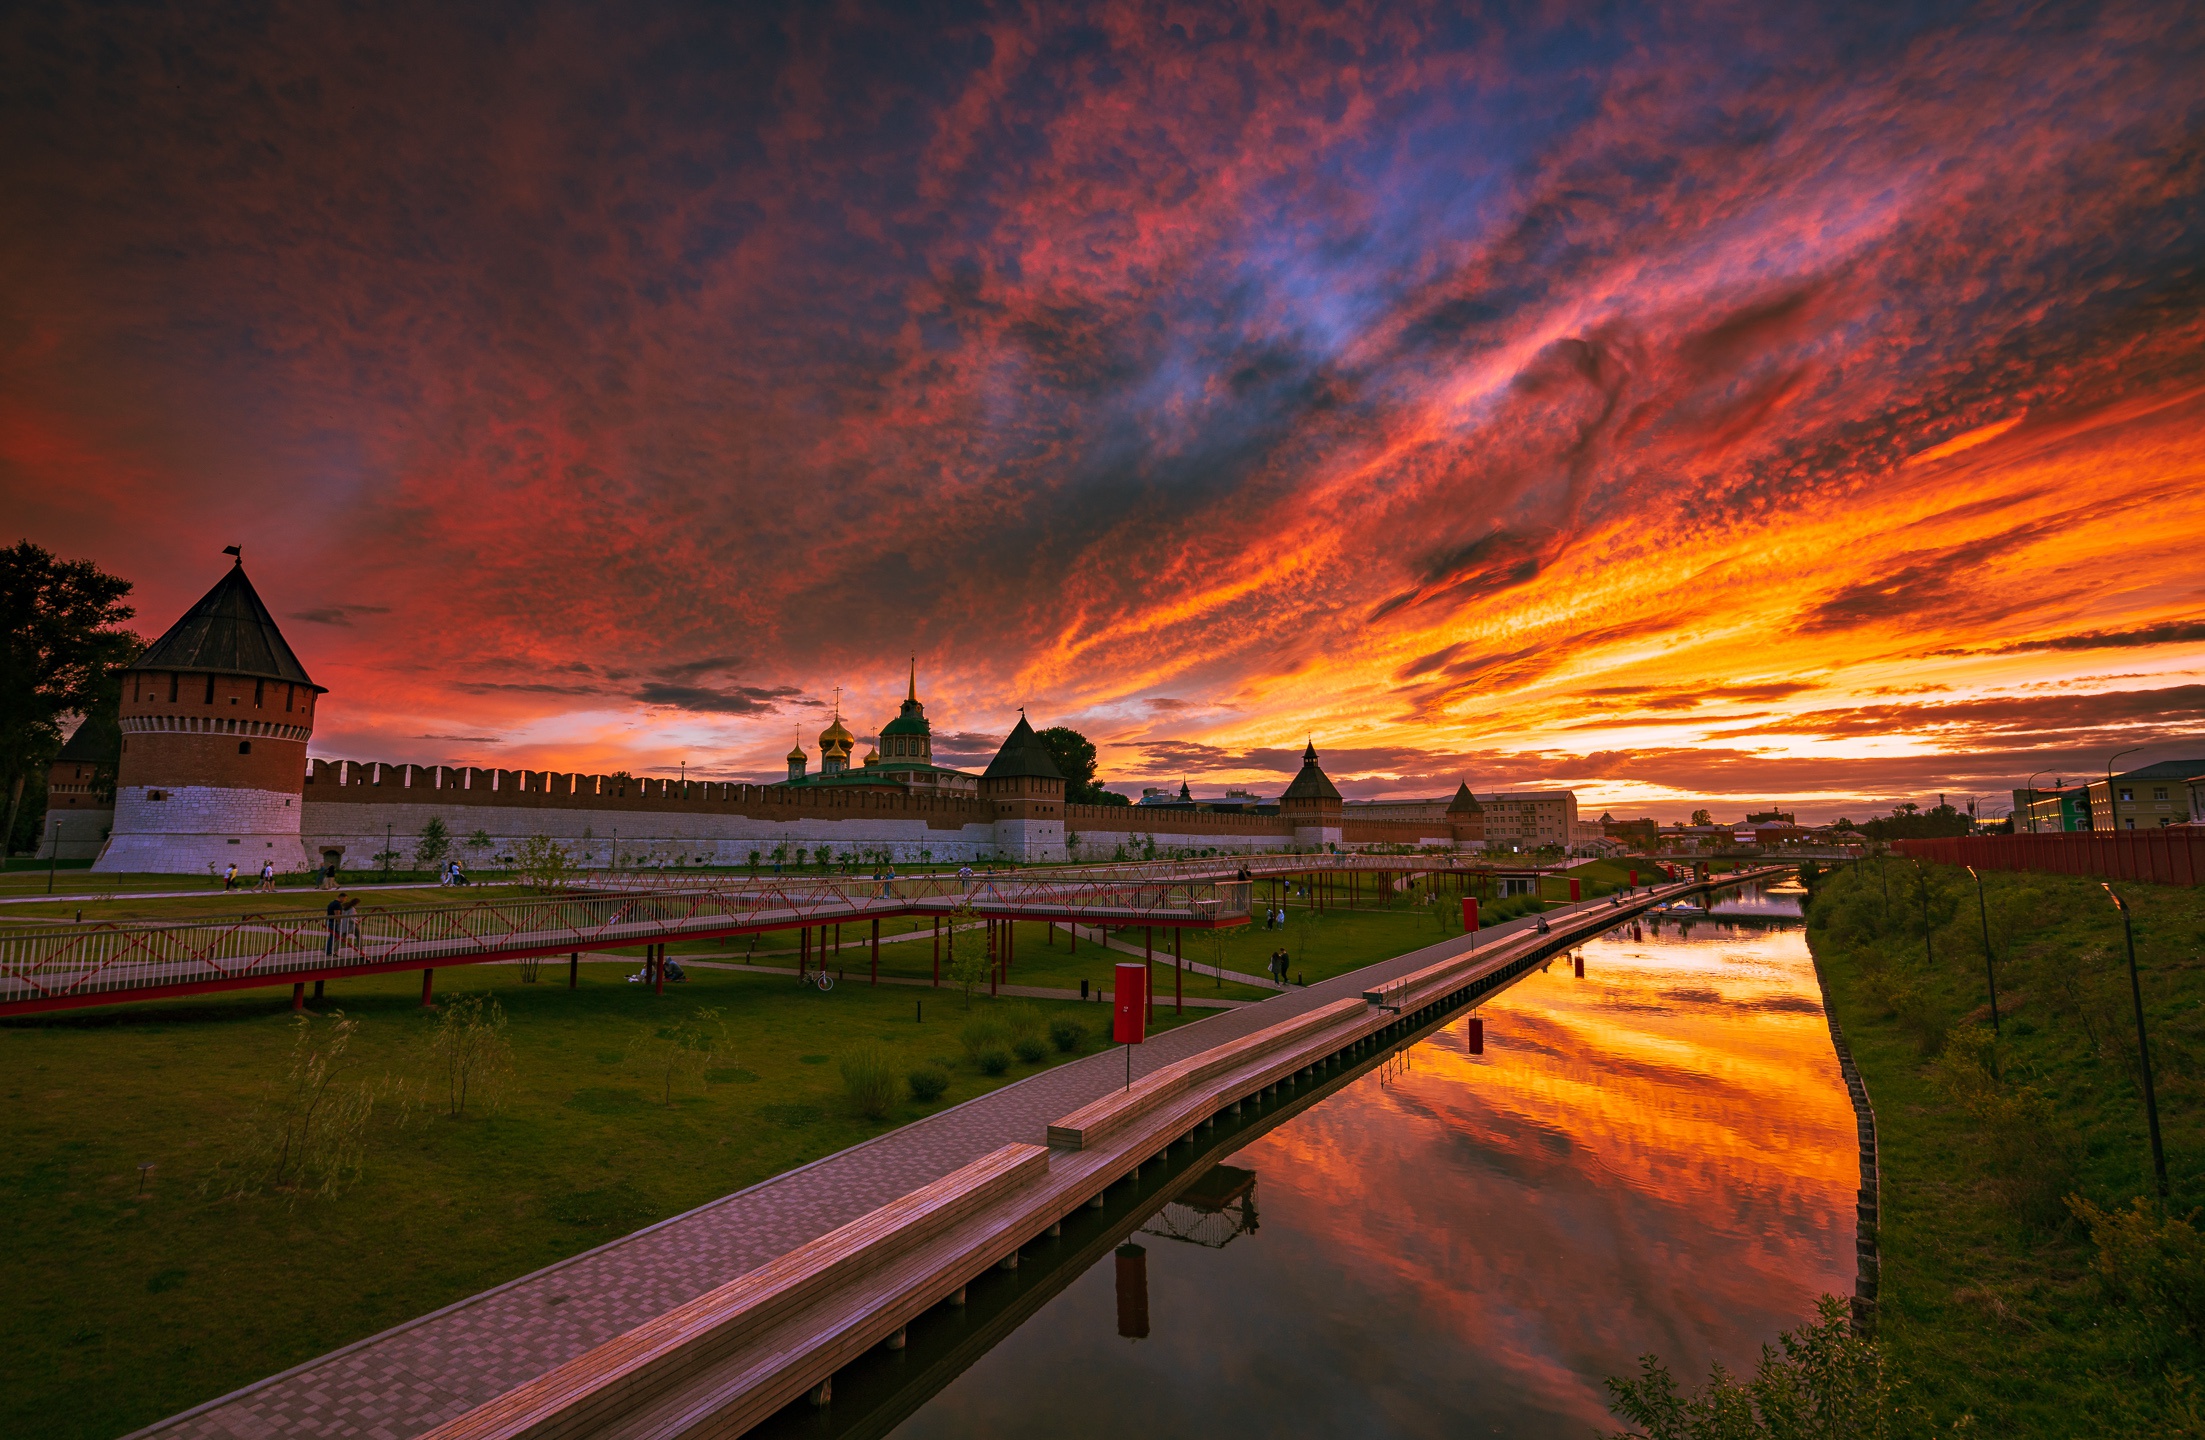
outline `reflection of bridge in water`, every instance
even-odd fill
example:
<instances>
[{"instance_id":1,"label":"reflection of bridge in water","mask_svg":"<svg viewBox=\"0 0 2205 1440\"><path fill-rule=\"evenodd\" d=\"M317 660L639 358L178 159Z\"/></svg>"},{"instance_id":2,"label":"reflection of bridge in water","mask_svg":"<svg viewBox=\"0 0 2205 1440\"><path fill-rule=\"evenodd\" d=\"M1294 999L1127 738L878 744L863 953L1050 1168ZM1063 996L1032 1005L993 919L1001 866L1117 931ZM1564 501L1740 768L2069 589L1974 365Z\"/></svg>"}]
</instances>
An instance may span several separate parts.
<instances>
[{"instance_id":1,"label":"reflection of bridge in water","mask_svg":"<svg viewBox=\"0 0 2205 1440\"><path fill-rule=\"evenodd\" d=\"M1254 1194L1257 1175L1252 1171L1220 1163L1203 1172L1182 1192L1159 1210L1143 1228L1143 1233L1219 1250L1242 1234L1252 1234L1259 1228Z\"/></svg>"}]
</instances>

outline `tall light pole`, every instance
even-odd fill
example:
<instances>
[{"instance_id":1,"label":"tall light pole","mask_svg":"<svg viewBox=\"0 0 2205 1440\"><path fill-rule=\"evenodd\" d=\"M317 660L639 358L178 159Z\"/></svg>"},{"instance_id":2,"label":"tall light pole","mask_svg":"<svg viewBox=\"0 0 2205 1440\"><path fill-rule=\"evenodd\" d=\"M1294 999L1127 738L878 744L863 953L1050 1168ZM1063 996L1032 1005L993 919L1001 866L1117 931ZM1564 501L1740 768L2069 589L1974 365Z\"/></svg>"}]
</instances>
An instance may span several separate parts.
<instances>
[{"instance_id":1,"label":"tall light pole","mask_svg":"<svg viewBox=\"0 0 2205 1440\"><path fill-rule=\"evenodd\" d=\"M2034 806L2037 800L2037 793L2034 782L2045 772L2040 771L2030 774L2027 791L2030 828L2032 834L2037 833L2037 823Z\"/></svg>"},{"instance_id":2,"label":"tall light pole","mask_svg":"<svg viewBox=\"0 0 2205 1440\"><path fill-rule=\"evenodd\" d=\"M2105 882L2100 882L2122 916L2136 1022L2149 1133L2158 1194L2163 1202L2168 1196L2168 1183L2156 1104L2152 1067L2149 1051L2133 939L2131 916L2127 903Z\"/></svg>"},{"instance_id":3,"label":"tall light pole","mask_svg":"<svg viewBox=\"0 0 2205 1440\"><path fill-rule=\"evenodd\" d=\"M1978 891L1979 906L1991 1013L1994 1026L1994 1035L1999 1034L2001 1030L1995 984L1995 972L1992 947L1987 918L1987 909L1982 878L1972 865L1964 867L1974 880Z\"/></svg>"},{"instance_id":4,"label":"tall light pole","mask_svg":"<svg viewBox=\"0 0 2205 1440\"><path fill-rule=\"evenodd\" d=\"M61 832L61 817L55 816L53 822L53 829L49 860L49 881L46 893L52 895L55 883L55 871L58 860L59 837Z\"/></svg>"},{"instance_id":5,"label":"tall light pole","mask_svg":"<svg viewBox=\"0 0 2205 1440\"><path fill-rule=\"evenodd\" d=\"M2108 790L2109 830L2118 831L2118 813L2113 778L2113 762L2125 754L2134 753L2145 747L2131 747L2128 749L2115 752L2108 760L2106 773Z\"/></svg>"}]
</instances>

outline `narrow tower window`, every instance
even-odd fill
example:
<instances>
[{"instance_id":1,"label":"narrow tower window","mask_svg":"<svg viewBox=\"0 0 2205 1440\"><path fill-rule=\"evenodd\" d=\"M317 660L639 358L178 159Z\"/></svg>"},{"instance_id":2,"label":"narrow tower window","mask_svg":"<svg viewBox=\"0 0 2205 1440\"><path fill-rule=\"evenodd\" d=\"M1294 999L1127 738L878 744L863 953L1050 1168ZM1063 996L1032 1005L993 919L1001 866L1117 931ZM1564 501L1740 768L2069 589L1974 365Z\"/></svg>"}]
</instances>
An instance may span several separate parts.
<instances>
[{"instance_id":1,"label":"narrow tower window","mask_svg":"<svg viewBox=\"0 0 2205 1440\"><path fill-rule=\"evenodd\" d=\"M204 703L209 704L215 703L215 677L211 674L207 676L206 682Z\"/></svg>"},{"instance_id":2,"label":"narrow tower window","mask_svg":"<svg viewBox=\"0 0 2205 1440\"><path fill-rule=\"evenodd\" d=\"M292 713L295 690L295 684L287 684L286 691L286 703L285 707L286 713Z\"/></svg>"},{"instance_id":3,"label":"narrow tower window","mask_svg":"<svg viewBox=\"0 0 2205 1440\"><path fill-rule=\"evenodd\" d=\"M172 704L177 702L179 697L179 684L180 676L172 671L170 678L168 700Z\"/></svg>"},{"instance_id":4,"label":"narrow tower window","mask_svg":"<svg viewBox=\"0 0 2205 1440\"><path fill-rule=\"evenodd\" d=\"M254 697L255 708L260 708L263 703L265 684L264 680L256 679Z\"/></svg>"},{"instance_id":5,"label":"narrow tower window","mask_svg":"<svg viewBox=\"0 0 2205 1440\"><path fill-rule=\"evenodd\" d=\"M238 747L238 753L242 755L250 754L252 751L252 742L248 741L240 741Z\"/></svg>"}]
</instances>

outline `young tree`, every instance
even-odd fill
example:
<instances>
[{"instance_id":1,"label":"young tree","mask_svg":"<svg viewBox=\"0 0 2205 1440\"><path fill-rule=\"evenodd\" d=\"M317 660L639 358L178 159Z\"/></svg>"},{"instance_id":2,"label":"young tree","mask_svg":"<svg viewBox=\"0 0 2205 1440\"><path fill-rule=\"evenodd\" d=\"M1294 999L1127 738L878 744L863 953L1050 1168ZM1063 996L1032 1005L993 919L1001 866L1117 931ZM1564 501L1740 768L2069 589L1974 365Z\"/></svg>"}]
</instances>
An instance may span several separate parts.
<instances>
[{"instance_id":1,"label":"young tree","mask_svg":"<svg viewBox=\"0 0 2205 1440\"><path fill-rule=\"evenodd\" d=\"M511 1050L504 1033L507 1019L494 996L468 994L451 997L441 1007L430 1047L447 1086L448 1115L462 1119L470 1101L495 1107L511 1069Z\"/></svg>"},{"instance_id":2,"label":"young tree","mask_svg":"<svg viewBox=\"0 0 2205 1440\"><path fill-rule=\"evenodd\" d=\"M0 650L0 782L6 786L6 821L0 825L0 850L12 849L29 772L46 767L62 745L61 719L68 714L99 715L104 726L120 698L113 686L121 670L145 648L140 638L118 627L135 613L122 602L132 583L103 572L89 561L62 561L27 540L0 551L0 625L4 625L4 650Z\"/></svg>"},{"instance_id":3,"label":"young tree","mask_svg":"<svg viewBox=\"0 0 2205 1440\"><path fill-rule=\"evenodd\" d=\"M725 1044L726 1034L717 1008L705 1007L694 1010L689 1016L668 1021L653 1028L644 1048L654 1078L661 1086L663 1104L672 1104L672 1091L677 1081L687 1084L697 1084Z\"/></svg>"},{"instance_id":4,"label":"young tree","mask_svg":"<svg viewBox=\"0 0 2205 1440\"><path fill-rule=\"evenodd\" d=\"M424 869L434 866L446 858L451 848L451 839L448 829L440 818L432 817L421 830L414 848L414 856L417 867Z\"/></svg>"},{"instance_id":5,"label":"young tree","mask_svg":"<svg viewBox=\"0 0 2205 1440\"><path fill-rule=\"evenodd\" d=\"M318 1027L308 1015L292 1019L293 1035L284 1075L268 1087L230 1152L216 1166L206 1188L229 1199L271 1190L291 1196L332 1195L358 1175L365 1155L376 1095L369 1086L353 1078L361 1063L345 1057L358 1024L339 1011Z\"/></svg>"},{"instance_id":6,"label":"young tree","mask_svg":"<svg viewBox=\"0 0 2205 1440\"><path fill-rule=\"evenodd\" d=\"M1704 826L1713 824L1711 812L1705 808L1694 810L1691 814L1690 824L1697 826Z\"/></svg>"},{"instance_id":7,"label":"young tree","mask_svg":"<svg viewBox=\"0 0 2205 1440\"><path fill-rule=\"evenodd\" d=\"M516 867L527 884L540 891L553 890L563 884L571 869L571 858L563 847L548 837L539 835L527 837L518 851Z\"/></svg>"},{"instance_id":8,"label":"young tree","mask_svg":"<svg viewBox=\"0 0 2205 1440\"><path fill-rule=\"evenodd\" d=\"M975 913L969 903L950 913L946 920L944 941L947 951L946 970L952 983L961 991L965 1007L969 1008L973 995L988 980L989 963L984 940L967 931L960 939L960 927L973 921Z\"/></svg>"}]
</instances>

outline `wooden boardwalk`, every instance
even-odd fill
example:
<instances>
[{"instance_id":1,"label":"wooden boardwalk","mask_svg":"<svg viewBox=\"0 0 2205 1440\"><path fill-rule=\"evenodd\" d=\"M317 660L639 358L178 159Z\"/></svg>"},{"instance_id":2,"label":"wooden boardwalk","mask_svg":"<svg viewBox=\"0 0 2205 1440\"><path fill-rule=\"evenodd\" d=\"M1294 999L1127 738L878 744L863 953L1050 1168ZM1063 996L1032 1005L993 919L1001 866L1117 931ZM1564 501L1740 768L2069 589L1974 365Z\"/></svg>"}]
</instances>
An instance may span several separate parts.
<instances>
[{"instance_id":1,"label":"wooden boardwalk","mask_svg":"<svg viewBox=\"0 0 2205 1440\"><path fill-rule=\"evenodd\" d=\"M1646 900L1621 910L1602 900L1547 913L1555 933L1526 941L1529 919L1489 929L1450 941L1169 1031L1134 1051L1136 1082L1171 1067L1203 1073L1074 1149L1060 1143L1037 1174L1024 1149L1041 1145L1051 1125L1124 1091L1124 1056L1111 1050L1044 1072L387 1331L137 1432L148 1437L368 1436L401 1440L451 1425L450 1436L738 1433L741 1426L819 1382L963 1283L956 1277L995 1262L1204 1121L1239 1088L1257 1087L1416 1026L1412 1008L1439 1006L1482 973L1535 963L1534 956L1627 920ZM744 1315L727 1309L730 1287L954 1174L990 1158L1024 1177L988 1206L873 1272L845 1277L703 1363L669 1362L640 1381L629 1362L642 1353L667 1354L666 1316ZM1294 1040L1221 1069L1196 1057L1281 1026ZM622 1390L619 1402L595 1411L591 1374ZM1367 1004L1365 991L1377 990L1407 1014Z\"/></svg>"}]
</instances>

